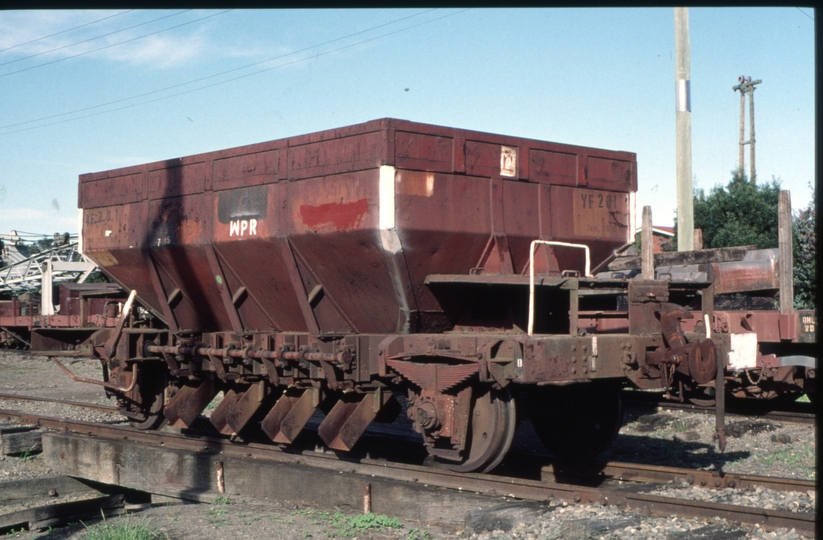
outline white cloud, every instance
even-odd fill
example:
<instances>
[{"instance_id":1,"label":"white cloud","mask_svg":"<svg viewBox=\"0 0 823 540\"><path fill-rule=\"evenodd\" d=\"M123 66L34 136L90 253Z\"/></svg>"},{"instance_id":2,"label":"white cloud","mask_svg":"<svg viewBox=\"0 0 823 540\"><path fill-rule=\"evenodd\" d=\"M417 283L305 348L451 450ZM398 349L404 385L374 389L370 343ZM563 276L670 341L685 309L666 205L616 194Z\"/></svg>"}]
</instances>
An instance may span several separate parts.
<instances>
[{"instance_id":1,"label":"white cloud","mask_svg":"<svg viewBox=\"0 0 823 540\"><path fill-rule=\"evenodd\" d=\"M249 43L244 41L233 44L222 46L221 51L222 55L228 58L233 58L268 59L282 57L286 57L294 52L294 48L280 44L256 43L258 44Z\"/></svg>"},{"instance_id":2,"label":"white cloud","mask_svg":"<svg viewBox=\"0 0 823 540\"><path fill-rule=\"evenodd\" d=\"M87 55L108 60L164 68L178 66L184 63L212 58L219 53L219 48L209 37L209 28L216 23L209 19L166 31L161 31L206 16L211 12L191 11L126 30L126 28L174 14L170 11L135 11L94 24L49 37L44 37L119 13L116 11L28 11L24 12L0 12L0 64L9 63L1 69L6 72L79 55Z\"/></svg>"},{"instance_id":3,"label":"white cloud","mask_svg":"<svg viewBox=\"0 0 823 540\"><path fill-rule=\"evenodd\" d=\"M164 68L179 66L200 58L205 58L207 53L210 48L206 38L202 35L185 36L163 35L155 35L131 43L126 46L112 48L105 51L105 55L108 59L142 65L147 65Z\"/></svg>"},{"instance_id":4,"label":"white cloud","mask_svg":"<svg viewBox=\"0 0 823 540\"><path fill-rule=\"evenodd\" d=\"M4 51L4 55L26 56L35 54L67 44L78 39L70 39L71 31L50 38L40 39L48 36L117 13L116 11L2 11L0 15L0 51ZM85 28L94 29L97 24Z\"/></svg>"},{"instance_id":5,"label":"white cloud","mask_svg":"<svg viewBox=\"0 0 823 540\"><path fill-rule=\"evenodd\" d=\"M220 12L196 10L174 15L174 11L136 10L70 31L64 31L121 13L113 11L0 11L0 73L7 73L77 56L158 69L166 69L203 62L211 63L220 58L248 60L247 64L276 58L283 63L293 62L299 56L289 56L295 52L294 48L265 39L252 41L246 36L226 42L224 33L219 31L221 15L162 32L162 30ZM119 30L163 17L167 18L120 32ZM323 52L328 46L298 55L304 57ZM276 59L272 64L264 63L257 67L263 69L277 65Z\"/></svg>"}]
</instances>

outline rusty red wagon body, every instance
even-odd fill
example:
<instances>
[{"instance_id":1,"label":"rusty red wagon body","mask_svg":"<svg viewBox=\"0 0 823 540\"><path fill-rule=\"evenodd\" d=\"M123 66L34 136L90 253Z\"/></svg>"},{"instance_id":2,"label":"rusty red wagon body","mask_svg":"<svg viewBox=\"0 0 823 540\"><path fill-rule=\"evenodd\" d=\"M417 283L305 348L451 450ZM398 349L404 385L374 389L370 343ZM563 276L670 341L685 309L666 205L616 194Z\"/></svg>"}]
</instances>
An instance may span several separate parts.
<instances>
[{"instance_id":1,"label":"rusty red wagon body","mask_svg":"<svg viewBox=\"0 0 823 540\"><path fill-rule=\"evenodd\" d=\"M633 154L386 119L353 126L231 149L80 176L84 253L168 325L163 331L129 323L127 306L117 328L98 335L94 351L107 367L105 386L136 426L155 427L165 420L188 426L220 389L226 394L211 420L225 434L260 426L275 442L292 443L316 409L326 413L318 434L333 449L350 450L370 422L392 407L394 393L408 395L408 413L430 453L456 470L489 470L503 460L516 426L515 408L531 416L540 436L556 454L595 454L612 442L620 423L618 388L626 384L647 388L713 383L719 357L725 358L729 336L712 336L699 324L684 333L678 321L694 316L677 303L712 297L712 284L593 278L592 269L632 239L637 165Z\"/></svg>"},{"instance_id":2,"label":"rusty red wagon body","mask_svg":"<svg viewBox=\"0 0 823 540\"><path fill-rule=\"evenodd\" d=\"M114 327L118 311L126 297L118 285L108 283L73 283L63 282L58 288L59 307L53 315L43 315L41 311L41 300L38 295L27 294L22 297L14 297L8 300L0 300L0 348L24 348L30 346L36 351L67 356L90 356L91 336L107 326Z\"/></svg>"},{"instance_id":3,"label":"rusty red wagon body","mask_svg":"<svg viewBox=\"0 0 823 540\"><path fill-rule=\"evenodd\" d=\"M630 198L636 187L636 161L634 155L388 120L381 120L338 130L80 177L80 204L84 212L84 251L118 281L138 292L138 298L161 314L173 329L308 332L313 334L423 332L448 326L442 306L424 284L427 275L485 273L522 274L529 262L529 243L536 238L589 244L593 261L601 259L632 238ZM583 269L583 252L577 248L538 250L539 270ZM180 289L180 302L168 302L169 292ZM243 301L228 302L242 288Z\"/></svg>"}]
</instances>

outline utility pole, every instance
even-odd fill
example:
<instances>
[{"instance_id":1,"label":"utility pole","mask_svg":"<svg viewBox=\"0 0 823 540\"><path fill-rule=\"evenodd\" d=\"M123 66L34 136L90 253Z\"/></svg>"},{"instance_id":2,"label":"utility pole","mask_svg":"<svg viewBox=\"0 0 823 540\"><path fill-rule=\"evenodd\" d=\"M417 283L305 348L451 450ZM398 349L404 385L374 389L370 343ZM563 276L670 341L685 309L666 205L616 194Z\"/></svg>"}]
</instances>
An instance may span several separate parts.
<instances>
[{"instance_id":1,"label":"utility pole","mask_svg":"<svg viewBox=\"0 0 823 540\"><path fill-rule=\"evenodd\" d=\"M750 172L749 179L751 183L756 183L755 150L754 94L755 86L763 81L759 80L752 81L751 76L740 76L738 79L739 85L733 87L733 91L740 91L740 124L739 147L739 170L741 174L744 172L744 145L750 144ZM748 141L744 141L745 127L745 100L747 93L749 96L749 115L750 133Z\"/></svg>"},{"instance_id":2,"label":"utility pole","mask_svg":"<svg viewBox=\"0 0 823 540\"><path fill-rule=\"evenodd\" d=\"M688 8L674 8L676 81L676 160L677 208L677 225L678 251L690 251L694 249L693 196L692 179L690 90L690 48Z\"/></svg>"}]
</instances>

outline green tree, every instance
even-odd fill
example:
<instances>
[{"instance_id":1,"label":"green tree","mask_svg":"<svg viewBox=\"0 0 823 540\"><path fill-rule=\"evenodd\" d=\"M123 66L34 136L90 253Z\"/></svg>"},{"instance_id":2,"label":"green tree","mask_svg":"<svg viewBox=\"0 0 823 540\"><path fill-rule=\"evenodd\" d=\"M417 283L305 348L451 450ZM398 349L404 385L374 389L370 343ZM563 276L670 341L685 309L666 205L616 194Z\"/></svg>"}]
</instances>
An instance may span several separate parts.
<instances>
[{"instance_id":1,"label":"green tree","mask_svg":"<svg viewBox=\"0 0 823 540\"><path fill-rule=\"evenodd\" d=\"M732 179L727 186L715 186L708 195L700 188L694 191L694 227L703 230L703 249L753 245L760 249L778 248L778 201L780 189L780 180L773 178L770 183L759 185L749 182L745 174L734 170ZM795 308L814 309L816 290L816 211L813 194L812 201L807 208L793 214L793 236ZM676 249L676 236L670 242L671 249Z\"/></svg>"},{"instance_id":2,"label":"green tree","mask_svg":"<svg viewBox=\"0 0 823 540\"><path fill-rule=\"evenodd\" d=\"M702 229L704 249L736 246L753 245L760 249L778 248L778 198L780 190L780 181L773 178L771 183L757 185L748 181L744 173L736 171L727 186L715 186L707 196L701 188L694 191L694 227Z\"/></svg>"},{"instance_id":3,"label":"green tree","mask_svg":"<svg viewBox=\"0 0 823 540\"><path fill-rule=\"evenodd\" d=\"M795 297L794 304L796 309L814 309L816 294L816 215L815 194L814 190L808 207L799 211L793 220L794 289Z\"/></svg>"},{"instance_id":4,"label":"green tree","mask_svg":"<svg viewBox=\"0 0 823 540\"><path fill-rule=\"evenodd\" d=\"M54 240L51 238L42 238L28 245L30 255L34 255L40 253L54 247Z\"/></svg>"}]
</instances>

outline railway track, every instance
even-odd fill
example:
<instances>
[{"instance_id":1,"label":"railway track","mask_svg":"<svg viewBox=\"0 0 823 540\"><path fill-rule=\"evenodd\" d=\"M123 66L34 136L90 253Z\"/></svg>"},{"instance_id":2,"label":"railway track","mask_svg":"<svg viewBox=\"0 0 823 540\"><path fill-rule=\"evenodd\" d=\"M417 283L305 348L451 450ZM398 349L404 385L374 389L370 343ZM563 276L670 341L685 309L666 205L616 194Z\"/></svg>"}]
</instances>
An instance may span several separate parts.
<instances>
[{"instance_id":1,"label":"railway track","mask_svg":"<svg viewBox=\"0 0 823 540\"><path fill-rule=\"evenodd\" d=\"M811 407L801 407L794 410L767 410L739 405L733 405L726 410L726 416L756 416L766 419L781 422L791 422L803 424L814 424L816 420L816 415ZM679 410L705 414L714 414L714 407L662 400L655 397L638 397L637 392L623 393L622 398L625 406L636 406L640 407L652 405L662 410ZM53 403L70 406L91 409L103 412L118 413L118 408L111 406L59 399L46 398L15 394L0 393L0 400L10 400Z\"/></svg>"},{"instance_id":2,"label":"railway track","mask_svg":"<svg viewBox=\"0 0 823 540\"><path fill-rule=\"evenodd\" d=\"M118 427L0 410L0 419L33 424L73 436L112 441L184 452L196 455L219 455L221 460L228 458L295 465L331 472L352 474L366 479L375 478L498 496L537 501L557 500L580 504L597 503L629 507L653 514L708 518L719 516L731 521L759 525L766 528L792 528L804 534L814 534L815 514L682 499L646 493L657 485L681 482L710 489L745 489L758 487L786 491L807 491L815 489L815 482L787 478L726 474L719 472L623 463L592 463L584 467L554 464L541 467L539 478L524 478L495 474L456 473L446 469L394 462L368 456L364 457L315 452L313 448L284 450L276 446L254 443L246 443L215 437L193 437L185 433L140 431L129 427Z\"/></svg>"},{"instance_id":3,"label":"railway track","mask_svg":"<svg viewBox=\"0 0 823 540\"><path fill-rule=\"evenodd\" d=\"M41 402L58 404L95 410L103 412L118 413L118 408L111 406L103 405L53 398L47 398L13 394L0 393L0 400L26 401L35 402Z\"/></svg>"},{"instance_id":4,"label":"railway track","mask_svg":"<svg viewBox=\"0 0 823 540\"><path fill-rule=\"evenodd\" d=\"M788 422L804 424L815 424L817 416L814 407L809 404L791 404L784 409L773 408L761 403L741 403L737 400L726 402L725 413L727 417L742 416L754 416L764 419L780 422ZM659 394L648 394L631 391L621 393L624 406L633 407L656 407L662 410L679 410L711 415L715 415L715 409L713 405L699 405L661 399Z\"/></svg>"}]
</instances>

